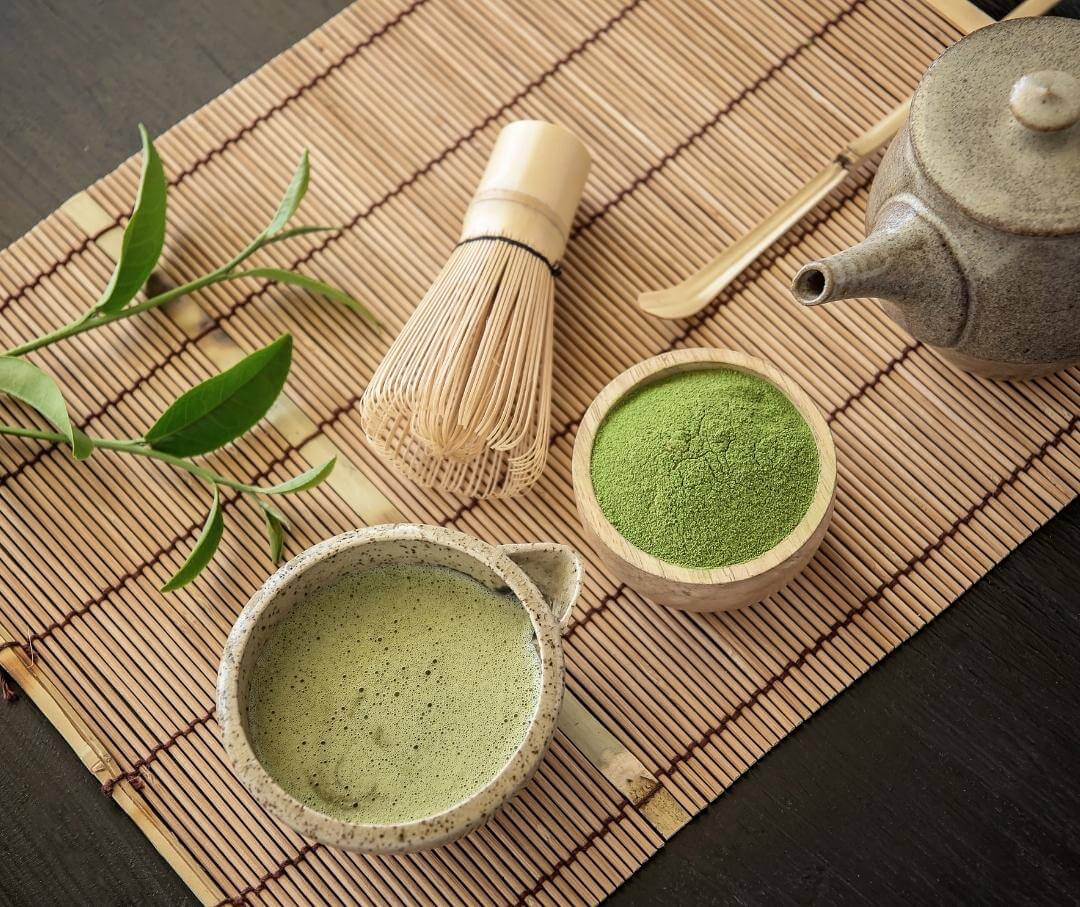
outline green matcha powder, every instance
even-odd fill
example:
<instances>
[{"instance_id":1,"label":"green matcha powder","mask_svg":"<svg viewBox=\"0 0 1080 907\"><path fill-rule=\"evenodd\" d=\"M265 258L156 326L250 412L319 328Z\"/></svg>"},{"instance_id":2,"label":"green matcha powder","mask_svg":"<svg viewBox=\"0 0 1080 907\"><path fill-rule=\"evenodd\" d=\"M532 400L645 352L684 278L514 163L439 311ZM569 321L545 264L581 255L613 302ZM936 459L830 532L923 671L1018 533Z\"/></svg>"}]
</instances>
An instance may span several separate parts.
<instances>
[{"instance_id":1,"label":"green matcha powder","mask_svg":"<svg viewBox=\"0 0 1080 907\"><path fill-rule=\"evenodd\" d=\"M669 376L632 392L611 409L595 434L590 471L600 508L615 528L638 548L669 563L694 568L713 568L746 562L771 549L795 528L807 511L816 488L820 464L812 431L791 402L769 382L748 374L725 368L705 368Z\"/></svg>"}]
</instances>

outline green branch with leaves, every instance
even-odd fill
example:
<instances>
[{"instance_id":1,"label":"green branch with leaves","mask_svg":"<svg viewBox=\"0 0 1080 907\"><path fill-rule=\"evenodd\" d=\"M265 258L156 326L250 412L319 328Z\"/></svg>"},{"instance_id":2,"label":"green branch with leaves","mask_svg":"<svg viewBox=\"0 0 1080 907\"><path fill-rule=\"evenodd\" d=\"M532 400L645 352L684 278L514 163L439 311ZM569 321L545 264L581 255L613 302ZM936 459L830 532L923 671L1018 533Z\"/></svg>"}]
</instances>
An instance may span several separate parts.
<instances>
[{"instance_id":1,"label":"green branch with leaves","mask_svg":"<svg viewBox=\"0 0 1080 907\"><path fill-rule=\"evenodd\" d=\"M157 460L205 482L213 494L207 521L182 567L161 589L169 592L190 583L214 557L224 529L220 492L223 487L252 498L264 519L272 561L280 562L287 520L265 497L303 491L322 483L334 468L334 458L275 486L252 485L218 473L193 460L239 439L265 416L283 389L291 365L292 337L286 334L221 373L189 389L172 403L139 439L91 438L72 422L60 386L44 371L21 356L93 329L141 314L216 283L241 279L261 279L293 285L342 304L376 329L380 326L369 310L345 292L303 274L269 267L240 268L258 250L300 235L336 229L318 226L286 227L307 192L311 172L306 150L269 224L227 263L208 274L141 301L135 301L159 261L165 243L167 186L162 163L145 128L139 125L143 148L141 176L132 214L124 230L119 257L107 286L92 307L69 323L0 354L0 392L36 410L56 431L0 424L0 435L49 441L69 446L75 460L84 460L97 450Z\"/></svg>"}]
</instances>

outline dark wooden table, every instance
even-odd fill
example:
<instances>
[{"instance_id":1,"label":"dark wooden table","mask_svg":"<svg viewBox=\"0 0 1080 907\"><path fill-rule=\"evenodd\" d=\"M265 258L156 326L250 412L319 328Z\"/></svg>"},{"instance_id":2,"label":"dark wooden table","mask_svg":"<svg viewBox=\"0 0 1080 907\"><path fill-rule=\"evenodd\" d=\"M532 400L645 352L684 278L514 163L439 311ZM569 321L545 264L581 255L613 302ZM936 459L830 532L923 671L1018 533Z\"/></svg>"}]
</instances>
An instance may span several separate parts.
<instances>
[{"instance_id":1,"label":"dark wooden table","mask_svg":"<svg viewBox=\"0 0 1080 907\"><path fill-rule=\"evenodd\" d=\"M611 898L612 905L718 903L1065 903L1080 899L1080 504L1076 501L943 615L772 752ZM160 133L344 7L346 0L176 0L172 2L3 0L0 9L0 246L8 244L70 196L136 151L135 123ZM0 710L0 904L191 904L195 900L129 819L100 793L93 779L33 705L24 697ZM998 15L1005 3L986 2L983 7ZM1076 16L1080 1L1060 6Z\"/></svg>"}]
</instances>

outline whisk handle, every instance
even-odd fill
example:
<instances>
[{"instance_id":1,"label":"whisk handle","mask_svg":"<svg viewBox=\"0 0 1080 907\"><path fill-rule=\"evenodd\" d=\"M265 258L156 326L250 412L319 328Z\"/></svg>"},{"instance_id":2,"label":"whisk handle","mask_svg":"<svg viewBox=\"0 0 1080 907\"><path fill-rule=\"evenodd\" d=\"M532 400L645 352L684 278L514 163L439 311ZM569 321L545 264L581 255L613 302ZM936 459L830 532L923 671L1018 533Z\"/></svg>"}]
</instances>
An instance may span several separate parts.
<instances>
[{"instance_id":1,"label":"whisk handle","mask_svg":"<svg viewBox=\"0 0 1080 907\"><path fill-rule=\"evenodd\" d=\"M529 246L550 262L557 263L562 257L590 165L589 153L582 142L566 128L542 121L518 121L507 126L500 132L483 176L465 217L460 239L464 241L483 235L505 236Z\"/></svg>"}]
</instances>

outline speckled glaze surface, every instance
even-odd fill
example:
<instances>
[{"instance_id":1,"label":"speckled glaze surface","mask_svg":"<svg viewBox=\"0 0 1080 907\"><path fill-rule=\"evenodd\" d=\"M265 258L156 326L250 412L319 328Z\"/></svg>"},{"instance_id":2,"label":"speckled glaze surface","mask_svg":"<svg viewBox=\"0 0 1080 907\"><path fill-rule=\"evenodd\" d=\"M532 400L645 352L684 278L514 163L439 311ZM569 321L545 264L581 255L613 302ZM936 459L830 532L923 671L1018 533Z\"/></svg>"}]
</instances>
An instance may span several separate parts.
<instances>
[{"instance_id":1,"label":"speckled glaze surface","mask_svg":"<svg viewBox=\"0 0 1080 907\"><path fill-rule=\"evenodd\" d=\"M414 524L390 524L354 531L326 540L299 555L272 575L241 612L226 643L218 676L217 716L225 749L240 780L261 805L300 833L330 845L367 853L397 853L431 848L454 840L485 822L530 779L543 757L556 726L564 688L561 634L582 586L582 563L577 554L565 546L549 543L493 546L452 529ZM318 812L287 794L262 767L251 745L248 732L247 687L257 657L276 624L311 591L347 572L388 564L424 564L448 567L462 572L493 588L511 590L531 617L541 664L541 680L536 709L521 745L501 771L490 782L467 799L438 815L397 825L370 825L346 822Z\"/></svg>"},{"instance_id":2,"label":"speckled glaze surface","mask_svg":"<svg viewBox=\"0 0 1080 907\"><path fill-rule=\"evenodd\" d=\"M928 70L915 94L908 122L891 143L874 180L867 212L867 239L853 248L802 267L792 288L801 303L813 305L849 297L878 297L887 314L958 367L992 378L1029 378L1080 363L1080 107L1080 22L1049 17L1003 22L981 29L949 48Z\"/></svg>"}]
</instances>

